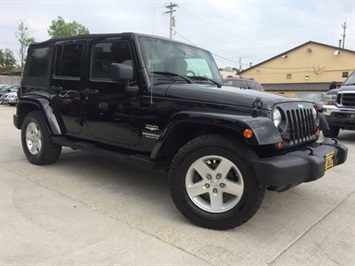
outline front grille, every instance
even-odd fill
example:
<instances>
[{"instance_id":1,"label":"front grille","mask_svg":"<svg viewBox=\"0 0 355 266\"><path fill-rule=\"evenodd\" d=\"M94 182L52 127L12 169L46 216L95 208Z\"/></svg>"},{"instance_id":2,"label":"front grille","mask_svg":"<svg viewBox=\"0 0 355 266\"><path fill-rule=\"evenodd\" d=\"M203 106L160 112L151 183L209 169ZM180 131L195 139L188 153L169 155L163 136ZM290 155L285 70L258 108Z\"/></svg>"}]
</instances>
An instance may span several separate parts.
<instances>
[{"instance_id":1,"label":"front grille","mask_svg":"<svg viewBox=\"0 0 355 266\"><path fill-rule=\"evenodd\" d=\"M286 112L289 136L289 141L291 145L303 143L315 139L315 133L316 129L312 113L312 109L294 109L288 110Z\"/></svg>"},{"instance_id":2,"label":"front grille","mask_svg":"<svg viewBox=\"0 0 355 266\"><path fill-rule=\"evenodd\" d=\"M337 103L345 107L355 108L355 93L348 93L342 92L344 93L339 93L337 97Z\"/></svg>"}]
</instances>

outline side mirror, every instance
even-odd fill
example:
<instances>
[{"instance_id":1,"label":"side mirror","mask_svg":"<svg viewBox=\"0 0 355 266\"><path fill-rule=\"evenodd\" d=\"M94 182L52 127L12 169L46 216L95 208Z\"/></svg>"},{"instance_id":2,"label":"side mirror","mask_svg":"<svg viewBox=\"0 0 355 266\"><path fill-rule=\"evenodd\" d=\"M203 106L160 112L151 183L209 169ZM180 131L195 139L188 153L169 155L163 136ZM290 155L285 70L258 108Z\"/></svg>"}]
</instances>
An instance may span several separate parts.
<instances>
[{"instance_id":1,"label":"side mirror","mask_svg":"<svg viewBox=\"0 0 355 266\"><path fill-rule=\"evenodd\" d=\"M135 94L139 92L139 87L135 85L130 86L130 81L134 79L134 74L133 67L129 65L116 63L112 63L110 67L110 76L111 80L125 82L125 91L130 93Z\"/></svg>"},{"instance_id":2,"label":"side mirror","mask_svg":"<svg viewBox=\"0 0 355 266\"><path fill-rule=\"evenodd\" d=\"M332 81L329 86L329 90L332 90L337 88L337 82L336 81Z\"/></svg>"},{"instance_id":3,"label":"side mirror","mask_svg":"<svg viewBox=\"0 0 355 266\"><path fill-rule=\"evenodd\" d=\"M112 63L110 67L110 76L111 80L116 81L128 81L133 80L134 73L133 71L133 67L129 65L116 63Z\"/></svg>"}]
</instances>

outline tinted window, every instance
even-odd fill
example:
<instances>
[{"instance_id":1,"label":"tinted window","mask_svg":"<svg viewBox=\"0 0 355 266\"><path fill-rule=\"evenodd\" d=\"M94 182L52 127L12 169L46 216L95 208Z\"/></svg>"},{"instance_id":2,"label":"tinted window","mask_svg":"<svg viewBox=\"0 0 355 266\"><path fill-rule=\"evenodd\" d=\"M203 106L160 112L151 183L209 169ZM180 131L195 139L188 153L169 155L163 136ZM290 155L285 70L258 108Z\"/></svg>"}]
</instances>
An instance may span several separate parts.
<instances>
[{"instance_id":1,"label":"tinted window","mask_svg":"<svg viewBox=\"0 0 355 266\"><path fill-rule=\"evenodd\" d=\"M68 44L64 45L57 46L56 51L56 56L55 75L58 76L76 77L80 77L81 73L82 58L83 52L83 44Z\"/></svg>"},{"instance_id":2,"label":"tinted window","mask_svg":"<svg viewBox=\"0 0 355 266\"><path fill-rule=\"evenodd\" d=\"M260 92L261 88L260 87L257 83L251 82L246 83L248 84L248 89L257 90L259 90Z\"/></svg>"},{"instance_id":3,"label":"tinted window","mask_svg":"<svg viewBox=\"0 0 355 266\"><path fill-rule=\"evenodd\" d=\"M242 81L234 81L234 86L237 87L244 89L248 89L246 88L248 87L246 82Z\"/></svg>"},{"instance_id":4,"label":"tinted window","mask_svg":"<svg viewBox=\"0 0 355 266\"><path fill-rule=\"evenodd\" d=\"M119 63L123 64L132 65L132 58L128 42L106 42L104 43L99 43L95 44L94 48L92 64L91 77L97 79L110 79L110 67L112 63Z\"/></svg>"},{"instance_id":5,"label":"tinted window","mask_svg":"<svg viewBox=\"0 0 355 266\"><path fill-rule=\"evenodd\" d=\"M29 63L29 69L28 76L33 77L46 77L47 75L48 64L49 56L49 51L50 51L49 47L46 47L42 48L35 48L31 50L29 56L28 55Z\"/></svg>"}]
</instances>

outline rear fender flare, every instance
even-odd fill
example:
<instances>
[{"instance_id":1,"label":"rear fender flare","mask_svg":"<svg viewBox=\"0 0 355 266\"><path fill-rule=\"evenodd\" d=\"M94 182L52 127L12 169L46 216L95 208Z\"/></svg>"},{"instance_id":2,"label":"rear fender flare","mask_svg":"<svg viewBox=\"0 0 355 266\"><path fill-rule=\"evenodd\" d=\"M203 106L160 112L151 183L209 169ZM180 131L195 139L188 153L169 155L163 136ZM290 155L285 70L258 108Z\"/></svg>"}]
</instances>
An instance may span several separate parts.
<instances>
[{"instance_id":1,"label":"rear fender flare","mask_svg":"<svg viewBox=\"0 0 355 266\"><path fill-rule=\"evenodd\" d=\"M50 132L54 135L62 135L62 131L60 127L57 119L50 105L49 100L43 97L29 97L23 96L19 102L17 106L17 113L16 111L17 119L17 125L14 125L19 129L21 129L24 117L25 117L29 110L33 110L35 109L39 111L43 116L47 126Z\"/></svg>"}]
</instances>

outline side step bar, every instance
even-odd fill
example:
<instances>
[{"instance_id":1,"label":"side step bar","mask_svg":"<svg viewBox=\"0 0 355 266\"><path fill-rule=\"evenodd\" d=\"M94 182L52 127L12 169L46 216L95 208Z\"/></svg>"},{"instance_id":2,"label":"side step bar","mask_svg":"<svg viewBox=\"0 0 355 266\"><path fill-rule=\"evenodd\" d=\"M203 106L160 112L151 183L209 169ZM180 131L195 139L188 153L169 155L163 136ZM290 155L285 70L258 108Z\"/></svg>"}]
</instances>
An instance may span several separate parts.
<instances>
[{"instance_id":1,"label":"side step bar","mask_svg":"<svg viewBox=\"0 0 355 266\"><path fill-rule=\"evenodd\" d=\"M107 150L99 147L93 143L81 141L73 141L68 139L64 137L52 137L53 142L59 145L64 146L70 147L76 150L87 151L106 157L113 159L119 160L123 160L135 162L139 161L139 164L143 164L150 168L160 168L159 165L148 156L146 156L139 154L131 154L118 151Z\"/></svg>"}]
</instances>

